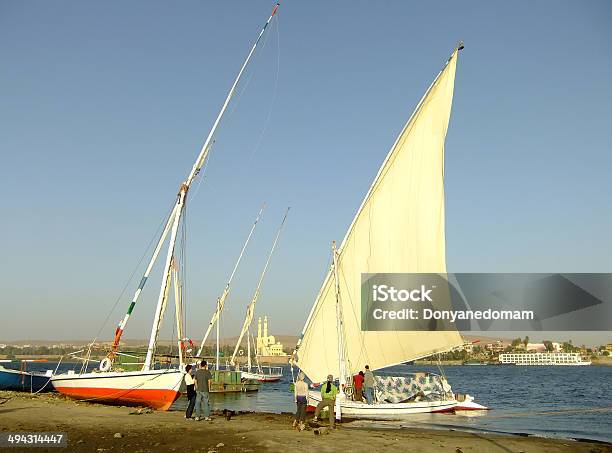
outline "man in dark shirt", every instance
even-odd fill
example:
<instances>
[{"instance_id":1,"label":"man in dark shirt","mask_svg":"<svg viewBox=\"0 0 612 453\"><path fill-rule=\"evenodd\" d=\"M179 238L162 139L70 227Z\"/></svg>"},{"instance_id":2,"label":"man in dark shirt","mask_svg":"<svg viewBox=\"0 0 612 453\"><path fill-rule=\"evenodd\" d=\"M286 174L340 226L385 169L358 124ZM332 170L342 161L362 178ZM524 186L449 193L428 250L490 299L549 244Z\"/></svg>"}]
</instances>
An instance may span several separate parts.
<instances>
[{"instance_id":1,"label":"man in dark shirt","mask_svg":"<svg viewBox=\"0 0 612 453\"><path fill-rule=\"evenodd\" d=\"M210 414L211 413L209 395L209 381L212 380L212 376L210 372L206 361L202 360L200 367L195 374L196 402L195 406L196 416L196 421L200 421L203 412L205 422L206 421L211 421Z\"/></svg>"}]
</instances>

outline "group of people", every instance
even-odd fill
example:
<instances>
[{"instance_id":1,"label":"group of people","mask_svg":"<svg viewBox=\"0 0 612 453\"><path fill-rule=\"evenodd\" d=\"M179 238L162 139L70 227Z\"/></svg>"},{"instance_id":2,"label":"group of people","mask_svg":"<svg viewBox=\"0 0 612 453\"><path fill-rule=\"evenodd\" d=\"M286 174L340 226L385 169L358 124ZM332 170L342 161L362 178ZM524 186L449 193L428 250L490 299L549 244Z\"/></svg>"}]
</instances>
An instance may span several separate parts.
<instances>
[{"instance_id":1,"label":"group of people","mask_svg":"<svg viewBox=\"0 0 612 453\"><path fill-rule=\"evenodd\" d=\"M354 389L353 398L356 401L361 401L365 398L367 404L374 404L374 390L375 382L373 373L370 369L368 365L365 365L365 372L359 371L358 375L353 376L353 385Z\"/></svg>"},{"instance_id":2,"label":"group of people","mask_svg":"<svg viewBox=\"0 0 612 453\"><path fill-rule=\"evenodd\" d=\"M333 384L334 380L333 375L327 375L327 381L321 385L321 400L316 407L313 421L317 422L322 409L328 408L329 424L333 430L335 427L335 415L334 410L336 397L338 393L338 388ZM365 372L361 371L353 377L353 400L363 401L364 396L367 404L374 404L374 389L375 381L374 376L368 365L365 365ZM294 429L302 430L305 428L306 418L306 413L309 385L304 381L305 375L300 372L294 386L295 401L297 406L295 418L293 425Z\"/></svg>"},{"instance_id":3,"label":"group of people","mask_svg":"<svg viewBox=\"0 0 612 453\"><path fill-rule=\"evenodd\" d=\"M206 360L202 360L197 370L194 373L192 365L186 365L185 369L186 373L184 378L187 390L188 406L185 414L185 418L191 420L195 407L196 421L202 420L210 421L211 408L209 390L209 383L212 379L212 375L208 369L208 365Z\"/></svg>"},{"instance_id":4,"label":"group of people","mask_svg":"<svg viewBox=\"0 0 612 453\"><path fill-rule=\"evenodd\" d=\"M191 420L195 408L196 421L203 420L210 421L211 407L210 403L209 384L212 379L206 360L202 360L195 372L192 365L187 365L185 369L186 373L184 378L187 390L188 404L184 418ZM374 389L375 381L374 376L368 365L365 365L365 372L361 371L353 377L353 401L361 401L365 398L367 404L374 404ZM327 381L321 385L321 399L316 408L313 421L317 421L322 410L328 408L330 428L335 428L335 415L334 411L336 397L338 393L338 389L334 383L333 375L327 375ZM309 386L305 381L304 373L300 372L294 386L295 403L297 407L293 427L300 430L305 428Z\"/></svg>"}]
</instances>

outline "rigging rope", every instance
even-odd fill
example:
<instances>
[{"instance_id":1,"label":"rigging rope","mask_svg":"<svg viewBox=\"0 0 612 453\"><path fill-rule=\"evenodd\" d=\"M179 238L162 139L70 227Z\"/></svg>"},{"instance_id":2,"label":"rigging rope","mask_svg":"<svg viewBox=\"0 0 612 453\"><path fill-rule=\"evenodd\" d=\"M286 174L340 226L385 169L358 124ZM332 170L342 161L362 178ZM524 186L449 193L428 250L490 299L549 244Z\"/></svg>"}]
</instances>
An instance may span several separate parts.
<instances>
[{"instance_id":1,"label":"rigging rope","mask_svg":"<svg viewBox=\"0 0 612 453\"><path fill-rule=\"evenodd\" d=\"M30 392L33 394L36 394L40 392L45 388L46 388L49 383L50 382L52 377L56 374L59 367L64 357L62 354L55 369L43 387L41 387L38 391L34 392ZM32 377L31 379L31 385L32 383Z\"/></svg>"},{"instance_id":2,"label":"rigging rope","mask_svg":"<svg viewBox=\"0 0 612 453\"><path fill-rule=\"evenodd\" d=\"M267 133L272 114L274 104L275 104L278 92L278 85L280 69L280 34L279 27L280 20L278 17L276 22L277 40L277 60L276 71L274 81L274 86L271 99L268 110L267 116L262 130L254 148L253 149L250 154L249 161L253 161L252 160L256 153L258 151L266 133Z\"/></svg>"},{"instance_id":3,"label":"rigging rope","mask_svg":"<svg viewBox=\"0 0 612 453\"><path fill-rule=\"evenodd\" d=\"M126 290L132 281L134 276L140 267L144 259L148 254L155 240L160 237L162 228L174 207L174 203L163 218L154 234L127 281L123 287L119 295L104 320L100 328L91 342L88 347L88 358L90 355L91 349L106 326L111 316L124 295Z\"/></svg>"}]
</instances>

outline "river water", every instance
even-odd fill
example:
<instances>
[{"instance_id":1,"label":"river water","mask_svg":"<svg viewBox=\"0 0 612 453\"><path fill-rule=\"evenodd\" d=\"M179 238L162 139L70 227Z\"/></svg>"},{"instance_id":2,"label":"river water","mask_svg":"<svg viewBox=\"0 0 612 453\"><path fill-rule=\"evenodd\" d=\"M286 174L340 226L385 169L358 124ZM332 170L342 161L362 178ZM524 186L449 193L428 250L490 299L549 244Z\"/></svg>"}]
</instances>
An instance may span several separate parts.
<instances>
[{"instance_id":1,"label":"river water","mask_svg":"<svg viewBox=\"0 0 612 453\"><path fill-rule=\"evenodd\" d=\"M404 420L391 422L375 422L377 426L402 427L450 428L469 430L527 434L540 436L598 440L612 442L612 367L600 366L488 366L448 366L443 369L455 393L467 393L475 397L477 402L491 408L490 411L465 412L461 414L428 414L407 416ZM291 374L288 365L280 382L262 384L258 392L243 394L212 394L213 408L249 411L272 412L293 412L295 408L290 390ZM439 373L437 366L422 366L402 365L388 369L378 374L400 375L422 371ZM31 363L28 369L54 369L56 364L48 363ZM185 410L186 399L182 397L172 406L172 410ZM61 363L60 371L71 369L76 365Z\"/></svg>"},{"instance_id":2,"label":"river water","mask_svg":"<svg viewBox=\"0 0 612 453\"><path fill-rule=\"evenodd\" d=\"M475 397L477 402L491 408L490 411L464 412L460 414L428 414L407 416L405 420L390 422L375 422L378 426L399 427L456 428L456 429L528 434L540 436L598 440L612 442L612 405L609 400L612 393L612 367L598 366L565 367L530 366L448 366L443 369L455 393L467 393ZM285 366L283 379L279 382L262 384L258 392L246 394L211 395L215 409L275 412L293 412L295 408L289 387L291 380L290 368ZM387 369L379 374L399 375L421 371L440 373L437 366L407 366L403 365ZM172 409L185 410L186 398L180 398Z\"/></svg>"}]
</instances>

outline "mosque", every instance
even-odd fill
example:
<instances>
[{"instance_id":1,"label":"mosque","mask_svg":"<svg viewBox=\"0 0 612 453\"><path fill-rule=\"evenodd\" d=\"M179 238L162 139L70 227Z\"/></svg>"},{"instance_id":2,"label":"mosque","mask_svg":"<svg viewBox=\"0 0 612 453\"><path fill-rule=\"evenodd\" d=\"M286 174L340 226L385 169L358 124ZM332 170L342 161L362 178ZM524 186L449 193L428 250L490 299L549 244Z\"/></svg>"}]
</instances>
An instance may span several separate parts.
<instances>
[{"instance_id":1,"label":"mosque","mask_svg":"<svg viewBox=\"0 0 612 453\"><path fill-rule=\"evenodd\" d=\"M258 325L256 343L256 353L258 357L288 358L288 354L284 352L282 343L276 341L276 338L272 335L268 335L268 320L267 316L264 316L263 323L263 331L262 328L262 318L258 317Z\"/></svg>"}]
</instances>

